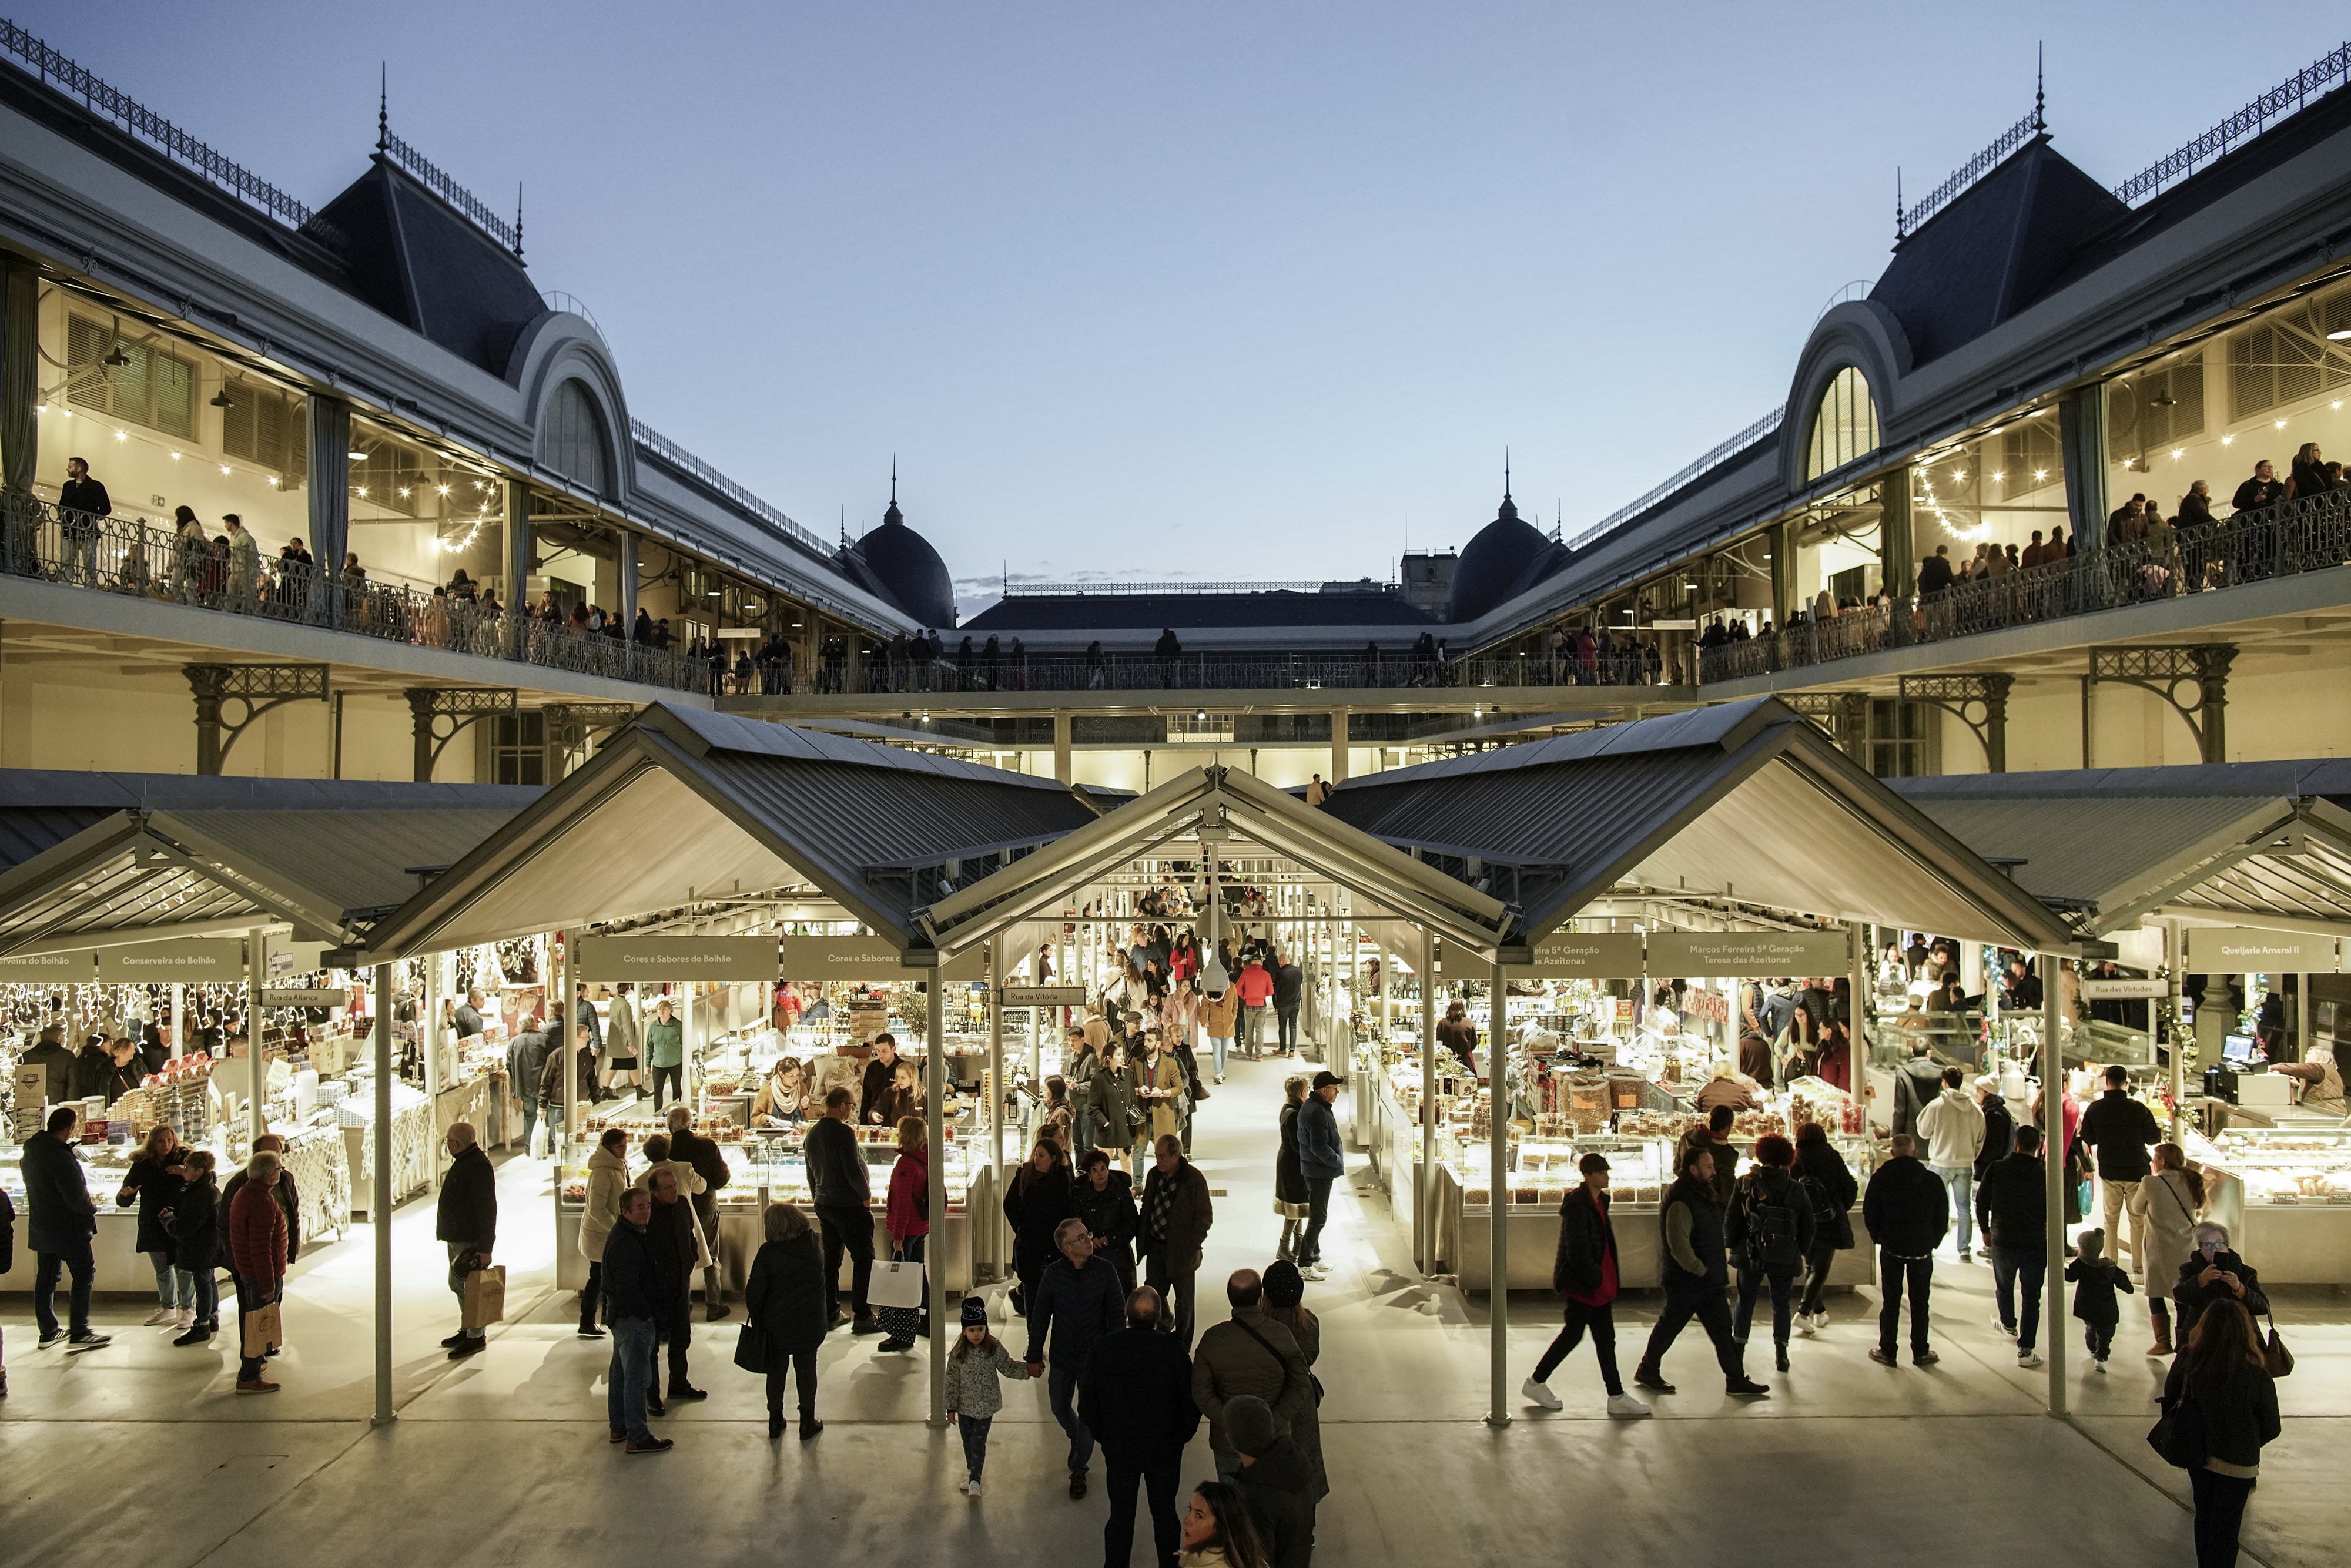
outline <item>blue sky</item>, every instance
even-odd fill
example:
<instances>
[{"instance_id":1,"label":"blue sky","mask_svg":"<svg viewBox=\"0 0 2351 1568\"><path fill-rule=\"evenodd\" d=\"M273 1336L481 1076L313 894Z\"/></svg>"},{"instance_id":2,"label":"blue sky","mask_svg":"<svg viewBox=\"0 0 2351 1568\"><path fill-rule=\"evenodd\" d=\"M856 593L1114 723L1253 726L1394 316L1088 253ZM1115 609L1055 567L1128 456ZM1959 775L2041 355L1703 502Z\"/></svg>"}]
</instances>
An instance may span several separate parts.
<instances>
[{"instance_id":1,"label":"blue sky","mask_svg":"<svg viewBox=\"0 0 2351 1568\"><path fill-rule=\"evenodd\" d=\"M525 183L528 257L538 283L586 300L618 352L632 412L826 536L879 523L894 451L908 518L940 548L975 610L999 577L1384 578L1403 549L1461 544L1493 513L1507 445L1522 509L1574 532L1782 402L1802 337L1834 292L1882 269L1891 242L1896 167L1914 200L2032 106L2035 44L2045 40L2055 145L2102 182L2123 180L2341 41L2308 5L120 5L17 0L17 22L299 198L319 205L361 170L373 141L379 62L389 64L393 128L496 208Z\"/></svg>"}]
</instances>

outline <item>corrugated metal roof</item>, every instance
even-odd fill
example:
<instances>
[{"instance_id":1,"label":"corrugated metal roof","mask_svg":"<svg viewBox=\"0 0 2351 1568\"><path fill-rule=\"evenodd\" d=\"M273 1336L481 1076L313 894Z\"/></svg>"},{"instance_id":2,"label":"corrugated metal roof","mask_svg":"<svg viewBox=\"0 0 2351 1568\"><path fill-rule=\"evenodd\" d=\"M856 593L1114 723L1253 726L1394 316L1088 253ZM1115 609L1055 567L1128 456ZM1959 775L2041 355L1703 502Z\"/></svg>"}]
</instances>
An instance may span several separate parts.
<instances>
[{"instance_id":1,"label":"corrugated metal roof","mask_svg":"<svg viewBox=\"0 0 2351 1568\"><path fill-rule=\"evenodd\" d=\"M156 817L154 829L211 849L239 873L294 891L337 913L389 909L406 902L420 886L410 867L447 867L512 819L518 808L469 809L445 807L420 810L237 811L175 811Z\"/></svg>"},{"instance_id":2,"label":"corrugated metal roof","mask_svg":"<svg viewBox=\"0 0 2351 1568\"><path fill-rule=\"evenodd\" d=\"M710 710L687 709L654 705L640 721L671 733L683 732L713 750L812 762L833 762L868 769L894 770L981 780L994 786L1014 785L1058 795L1067 789L1056 781L992 768L953 758Z\"/></svg>"},{"instance_id":3,"label":"corrugated metal roof","mask_svg":"<svg viewBox=\"0 0 2351 1568\"><path fill-rule=\"evenodd\" d=\"M457 805L519 809L542 792L538 787L101 772L37 769L0 769L0 818L13 810L56 808L87 810L206 809L344 810Z\"/></svg>"},{"instance_id":4,"label":"corrugated metal roof","mask_svg":"<svg viewBox=\"0 0 2351 1568\"><path fill-rule=\"evenodd\" d=\"M2091 903L2103 908L2219 854L2241 847L2259 829L2293 816L2292 803L2271 797L2220 796L2206 797L2067 797L1915 794L1899 787L1909 780L1887 781L1937 822L1986 858L2022 861L2013 869L2014 880L2038 896Z\"/></svg>"},{"instance_id":5,"label":"corrugated metal roof","mask_svg":"<svg viewBox=\"0 0 2351 1568\"><path fill-rule=\"evenodd\" d=\"M1940 776L1888 779L1888 786L1915 801L1935 797L2032 798L2160 796L2183 798L2224 795L2351 798L2351 758L2313 759Z\"/></svg>"},{"instance_id":6,"label":"corrugated metal roof","mask_svg":"<svg viewBox=\"0 0 2351 1568\"><path fill-rule=\"evenodd\" d=\"M1597 757L1638 755L1687 748L1709 748L1717 751L1736 742L1746 728L1762 719L1766 704L1789 712L1774 698L1763 697L1699 708L1627 724L1610 725L1374 774L1347 782L1341 793L1351 794L1376 784L1405 783L1536 768Z\"/></svg>"}]
</instances>

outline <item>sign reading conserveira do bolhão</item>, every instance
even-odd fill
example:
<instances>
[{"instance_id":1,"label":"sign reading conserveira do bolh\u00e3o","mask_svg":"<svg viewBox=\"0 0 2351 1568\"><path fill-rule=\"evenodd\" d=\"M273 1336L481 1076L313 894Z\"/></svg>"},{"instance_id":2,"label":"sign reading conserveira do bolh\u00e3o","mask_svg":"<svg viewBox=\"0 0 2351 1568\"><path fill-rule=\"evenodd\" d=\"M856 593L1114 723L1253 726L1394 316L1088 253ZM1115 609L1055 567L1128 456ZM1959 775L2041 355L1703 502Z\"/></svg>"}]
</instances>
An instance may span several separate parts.
<instances>
[{"instance_id":1,"label":"sign reading conserveira do bolh\u00e3o","mask_svg":"<svg viewBox=\"0 0 2351 1568\"><path fill-rule=\"evenodd\" d=\"M771 981L778 977L777 938L772 936L751 936L660 937L586 936L579 938L578 977L588 982L638 981Z\"/></svg>"},{"instance_id":2,"label":"sign reading conserveira do bolh\u00e3o","mask_svg":"<svg viewBox=\"0 0 2351 1568\"><path fill-rule=\"evenodd\" d=\"M234 940L177 940L105 947L98 950L98 978L103 984L240 980L247 978L244 943Z\"/></svg>"}]
</instances>

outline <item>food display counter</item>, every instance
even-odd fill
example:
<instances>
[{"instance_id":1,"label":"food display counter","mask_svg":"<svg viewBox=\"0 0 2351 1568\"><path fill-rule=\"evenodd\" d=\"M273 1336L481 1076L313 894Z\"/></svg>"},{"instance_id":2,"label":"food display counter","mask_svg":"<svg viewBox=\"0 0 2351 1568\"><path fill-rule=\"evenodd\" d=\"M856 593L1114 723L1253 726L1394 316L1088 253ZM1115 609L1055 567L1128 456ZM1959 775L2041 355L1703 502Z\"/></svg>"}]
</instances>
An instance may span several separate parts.
<instances>
[{"instance_id":1,"label":"food display counter","mask_svg":"<svg viewBox=\"0 0 2351 1568\"><path fill-rule=\"evenodd\" d=\"M2351 1130L2335 1118L2313 1118L2268 1127L2232 1126L2208 1136L2191 1130L2182 1134L2182 1148L2203 1176L2208 1192L2204 1216L2228 1227L2234 1249L2258 1270L2264 1282L2277 1284L2351 1283Z\"/></svg>"}]
</instances>

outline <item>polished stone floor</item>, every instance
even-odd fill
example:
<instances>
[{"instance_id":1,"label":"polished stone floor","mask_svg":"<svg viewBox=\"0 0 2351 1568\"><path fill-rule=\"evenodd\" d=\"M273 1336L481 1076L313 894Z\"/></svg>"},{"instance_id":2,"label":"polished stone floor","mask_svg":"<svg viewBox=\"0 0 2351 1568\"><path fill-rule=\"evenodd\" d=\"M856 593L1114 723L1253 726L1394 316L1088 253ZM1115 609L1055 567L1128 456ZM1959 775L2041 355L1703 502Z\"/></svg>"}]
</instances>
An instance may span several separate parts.
<instances>
[{"instance_id":1,"label":"polished stone floor","mask_svg":"<svg viewBox=\"0 0 2351 1568\"><path fill-rule=\"evenodd\" d=\"M726 1363L734 1322L697 1328L695 1376L714 1396L662 1425L678 1444L670 1455L626 1459L604 1442L604 1347L572 1337L569 1299L551 1291L551 1204L546 1164L514 1158L503 1165L501 1260L511 1268L513 1315L481 1357L452 1366L434 1343L455 1321L427 1204L394 1217L397 1423L371 1428L371 1242L366 1227L297 1266L277 1396L238 1397L226 1350L180 1349L138 1323L150 1304L120 1298L99 1312L114 1344L75 1358L33 1349L28 1297L0 1299L12 1389L0 1412L0 1564L284 1563L486 1565L676 1560L766 1564L792 1551L822 1563L1091 1562L1100 1550L1102 1490L1072 1502L1041 1386L1008 1385L982 1500L962 1496L959 1444L927 1428L924 1362L837 1334L821 1355L820 1438L768 1444L758 1387ZM1793 1347L1794 1366L1757 1406L1727 1402L1702 1337L1687 1334L1667 1364L1683 1389L1646 1423L1608 1422L1588 1348L1552 1378L1568 1408L1486 1427L1486 1308L1417 1278L1384 1200L1358 1182L1334 1207L1331 1277L1307 1298L1325 1320L1323 1438L1334 1490L1320 1511L1320 1563L1563 1563L1597 1565L1741 1562L1878 1564L1895 1542L1948 1563L2141 1564L2192 1562L2185 1484L2145 1447L2154 1384L2142 1317L2126 1317L2111 1373L2075 1372L2071 1421L2044 1414L2044 1375L2019 1372L2011 1344L1988 1325L1989 1270L1947 1261L1935 1279L1939 1366L1890 1371L1870 1364L1875 1296L1833 1295L1831 1329ZM2301 1364L2282 1390L2287 1431L2268 1451L2245 1534L2249 1561L2277 1565L2340 1563L2351 1511L2340 1456L2351 1443L2351 1301L2312 1292L2280 1312ZM1268 1260L1278 1228L1270 1200L1271 1127L1285 1064L1234 1062L1229 1084L1203 1108L1197 1156L1219 1198L1208 1272ZM1531 1292L1512 1298L1512 1384L1528 1370L1556 1322L1551 1301ZM1628 1371L1656 1301L1636 1294L1619 1310ZM1188 1469L1210 1475L1204 1431Z\"/></svg>"}]
</instances>

